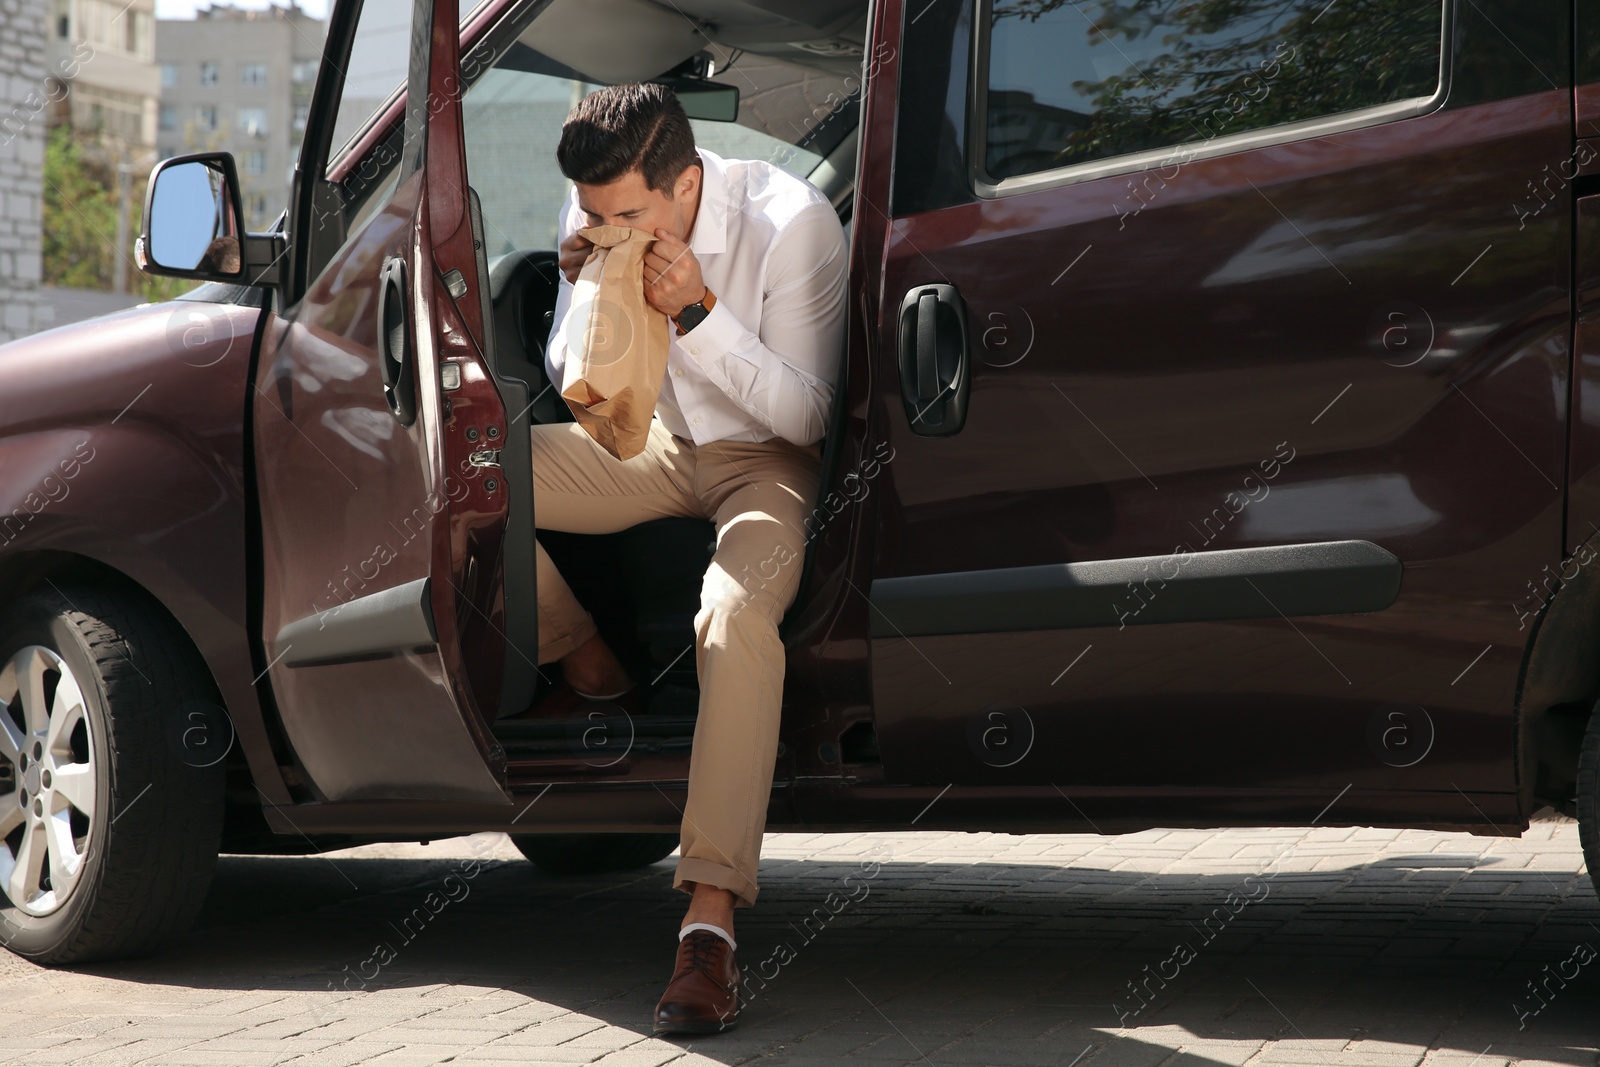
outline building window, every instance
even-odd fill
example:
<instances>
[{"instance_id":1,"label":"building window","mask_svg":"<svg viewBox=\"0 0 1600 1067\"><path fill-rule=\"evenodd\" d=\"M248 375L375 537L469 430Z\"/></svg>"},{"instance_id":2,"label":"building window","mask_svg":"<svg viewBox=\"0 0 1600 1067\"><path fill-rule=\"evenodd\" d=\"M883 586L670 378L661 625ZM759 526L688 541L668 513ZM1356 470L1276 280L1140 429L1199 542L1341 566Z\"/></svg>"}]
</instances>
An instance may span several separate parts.
<instances>
[{"instance_id":1,"label":"building window","mask_svg":"<svg viewBox=\"0 0 1600 1067\"><path fill-rule=\"evenodd\" d=\"M178 68L176 63L161 63L161 86L164 88L172 88L178 86Z\"/></svg>"},{"instance_id":2,"label":"building window","mask_svg":"<svg viewBox=\"0 0 1600 1067\"><path fill-rule=\"evenodd\" d=\"M246 173L254 175L264 174L265 170L266 154L264 150L254 149L245 154L245 167Z\"/></svg>"},{"instance_id":3,"label":"building window","mask_svg":"<svg viewBox=\"0 0 1600 1067\"><path fill-rule=\"evenodd\" d=\"M307 124L309 116L309 104L299 104L295 106L294 115L294 128L297 132L304 130Z\"/></svg>"},{"instance_id":4,"label":"building window","mask_svg":"<svg viewBox=\"0 0 1600 1067\"><path fill-rule=\"evenodd\" d=\"M161 105L159 113L159 129L163 131L171 131L176 129L176 108L171 105Z\"/></svg>"},{"instance_id":5,"label":"building window","mask_svg":"<svg viewBox=\"0 0 1600 1067\"><path fill-rule=\"evenodd\" d=\"M251 193L245 199L245 211L252 221L261 220L267 210L265 194Z\"/></svg>"},{"instance_id":6,"label":"building window","mask_svg":"<svg viewBox=\"0 0 1600 1067\"><path fill-rule=\"evenodd\" d=\"M213 62L202 62L200 65L200 74L199 83L203 86L212 86L217 83L218 75L218 71L217 64Z\"/></svg>"},{"instance_id":7,"label":"building window","mask_svg":"<svg viewBox=\"0 0 1600 1067\"><path fill-rule=\"evenodd\" d=\"M298 60L293 63L292 78L295 84L314 84L318 69L318 60Z\"/></svg>"},{"instance_id":8,"label":"building window","mask_svg":"<svg viewBox=\"0 0 1600 1067\"><path fill-rule=\"evenodd\" d=\"M212 131L217 130L217 108L213 105L202 105L196 108L196 119L201 128Z\"/></svg>"},{"instance_id":9,"label":"building window","mask_svg":"<svg viewBox=\"0 0 1600 1067\"><path fill-rule=\"evenodd\" d=\"M154 27L152 18L147 12L127 12L127 17L121 20L121 39L120 44L123 51L147 60L154 60ZM116 22L116 16L112 16L112 21Z\"/></svg>"},{"instance_id":10,"label":"building window","mask_svg":"<svg viewBox=\"0 0 1600 1067\"><path fill-rule=\"evenodd\" d=\"M267 136L267 112L265 108L239 108L237 115L238 126L241 133L245 136L256 138L261 138Z\"/></svg>"},{"instance_id":11,"label":"building window","mask_svg":"<svg viewBox=\"0 0 1600 1067\"><path fill-rule=\"evenodd\" d=\"M246 63L241 66L241 84L248 86L266 86L268 82L268 69L266 63Z\"/></svg>"},{"instance_id":12,"label":"building window","mask_svg":"<svg viewBox=\"0 0 1600 1067\"><path fill-rule=\"evenodd\" d=\"M70 25L70 19L68 15L62 15L58 17L57 27L58 37L63 39L69 37Z\"/></svg>"},{"instance_id":13,"label":"building window","mask_svg":"<svg viewBox=\"0 0 1600 1067\"><path fill-rule=\"evenodd\" d=\"M132 23L135 36L134 53L146 62L155 60L155 20L151 14L144 12L135 12Z\"/></svg>"}]
</instances>

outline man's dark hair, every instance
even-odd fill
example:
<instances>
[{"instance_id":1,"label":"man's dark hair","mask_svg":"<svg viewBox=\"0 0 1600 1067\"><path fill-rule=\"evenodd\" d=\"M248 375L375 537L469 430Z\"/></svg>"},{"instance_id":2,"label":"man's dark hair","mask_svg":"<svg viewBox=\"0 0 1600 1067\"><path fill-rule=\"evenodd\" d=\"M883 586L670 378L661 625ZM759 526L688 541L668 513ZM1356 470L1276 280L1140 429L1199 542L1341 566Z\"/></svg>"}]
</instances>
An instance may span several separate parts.
<instances>
[{"instance_id":1,"label":"man's dark hair","mask_svg":"<svg viewBox=\"0 0 1600 1067\"><path fill-rule=\"evenodd\" d=\"M635 168L640 171L648 189L672 196L672 184L685 168L698 162L692 128L676 94L664 85L632 83L604 88L584 98L566 117L556 154L560 168L565 177L582 184L603 185L616 180Z\"/></svg>"}]
</instances>

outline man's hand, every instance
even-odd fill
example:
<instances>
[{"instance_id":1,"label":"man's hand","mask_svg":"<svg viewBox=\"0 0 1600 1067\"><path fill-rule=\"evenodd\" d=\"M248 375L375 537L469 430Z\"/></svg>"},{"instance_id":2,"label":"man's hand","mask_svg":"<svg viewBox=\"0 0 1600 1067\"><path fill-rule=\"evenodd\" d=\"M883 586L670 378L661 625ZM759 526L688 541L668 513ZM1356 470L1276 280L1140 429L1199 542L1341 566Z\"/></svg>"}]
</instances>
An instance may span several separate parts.
<instances>
[{"instance_id":1,"label":"man's hand","mask_svg":"<svg viewBox=\"0 0 1600 1067\"><path fill-rule=\"evenodd\" d=\"M575 232L559 246L559 268L569 282L575 284L582 267L594 246L590 241Z\"/></svg>"},{"instance_id":2,"label":"man's hand","mask_svg":"<svg viewBox=\"0 0 1600 1067\"><path fill-rule=\"evenodd\" d=\"M683 308L704 299L706 292L700 265L687 244L664 229L656 229L656 239L643 261L644 294L650 304L670 317L678 314Z\"/></svg>"}]
</instances>

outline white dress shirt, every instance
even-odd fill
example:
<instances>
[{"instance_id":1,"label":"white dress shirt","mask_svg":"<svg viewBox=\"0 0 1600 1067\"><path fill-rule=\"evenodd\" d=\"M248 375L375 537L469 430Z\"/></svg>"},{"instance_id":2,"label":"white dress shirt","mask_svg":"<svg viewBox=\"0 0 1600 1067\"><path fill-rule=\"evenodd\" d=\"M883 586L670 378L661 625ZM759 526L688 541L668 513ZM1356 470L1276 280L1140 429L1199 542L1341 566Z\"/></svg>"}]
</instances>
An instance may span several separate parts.
<instances>
[{"instance_id":1,"label":"white dress shirt","mask_svg":"<svg viewBox=\"0 0 1600 1067\"><path fill-rule=\"evenodd\" d=\"M805 446L822 440L842 361L847 309L848 254L843 229L830 202L811 184L763 161L724 159L701 147L703 179L700 201L688 244L701 266L704 283L716 296L715 306L701 323L683 336L669 320L670 344L665 375L655 413L667 430L698 445L717 440L756 442L780 437ZM566 322L575 288L562 274L545 367L558 392L567 348ZM573 189L563 210L559 228L561 242L587 224Z\"/></svg>"}]
</instances>

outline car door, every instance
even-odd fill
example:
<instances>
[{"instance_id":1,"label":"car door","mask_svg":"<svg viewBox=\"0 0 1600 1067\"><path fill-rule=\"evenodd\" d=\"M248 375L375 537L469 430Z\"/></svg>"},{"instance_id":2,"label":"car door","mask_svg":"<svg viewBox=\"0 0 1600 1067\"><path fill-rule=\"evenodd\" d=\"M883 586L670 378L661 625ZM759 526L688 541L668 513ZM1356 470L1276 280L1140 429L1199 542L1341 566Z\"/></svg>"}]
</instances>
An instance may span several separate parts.
<instances>
[{"instance_id":1,"label":"car door","mask_svg":"<svg viewBox=\"0 0 1600 1067\"><path fill-rule=\"evenodd\" d=\"M456 0L368 0L336 7L297 183L291 290L266 327L253 401L255 478L260 518L261 667L307 795L328 801L395 798L508 802L502 783L503 756L486 727L496 708L505 654L501 568L509 496L498 460L507 417L482 358L483 327L461 145Z\"/></svg>"},{"instance_id":2,"label":"car door","mask_svg":"<svg viewBox=\"0 0 1600 1067\"><path fill-rule=\"evenodd\" d=\"M1570 213L1540 187L1541 168L1571 155L1566 11L1424 0L1166 5L1141 1L972 0L942 7L904 6L901 58L870 90L897 125L885 231L874 416L894 451L884 473L870 598L872 682L878 740L891 781L1175 788L1198 797L1251 789L1304 797L1307 817L1350 785L1341 815L1382 812L1387 791L1435 791L1464 823L1512 810L1512 711L1528 618L1515 607L1561 545L1570 316Z\"/></svg>"},{"instance_id":3,"label":"car door","mask_svg":"<svg viewBox=\"0 0 1600 1067\"><path fill-rule=\"evenodd\" d=\"M1573 552L1600 527L1600 393L1595 390L1600 378L1600 245L1600 129L1600 11L1590 4L1575 0L1575 145L1572 157L1554 170L1558 183L1570 180L1576 197L1575 272L1576 313L1570 489L1567 527L1569 552ZM1570 570L1570 561L1563 560L1558 570Z\"/></svg>"}]
</instances>

